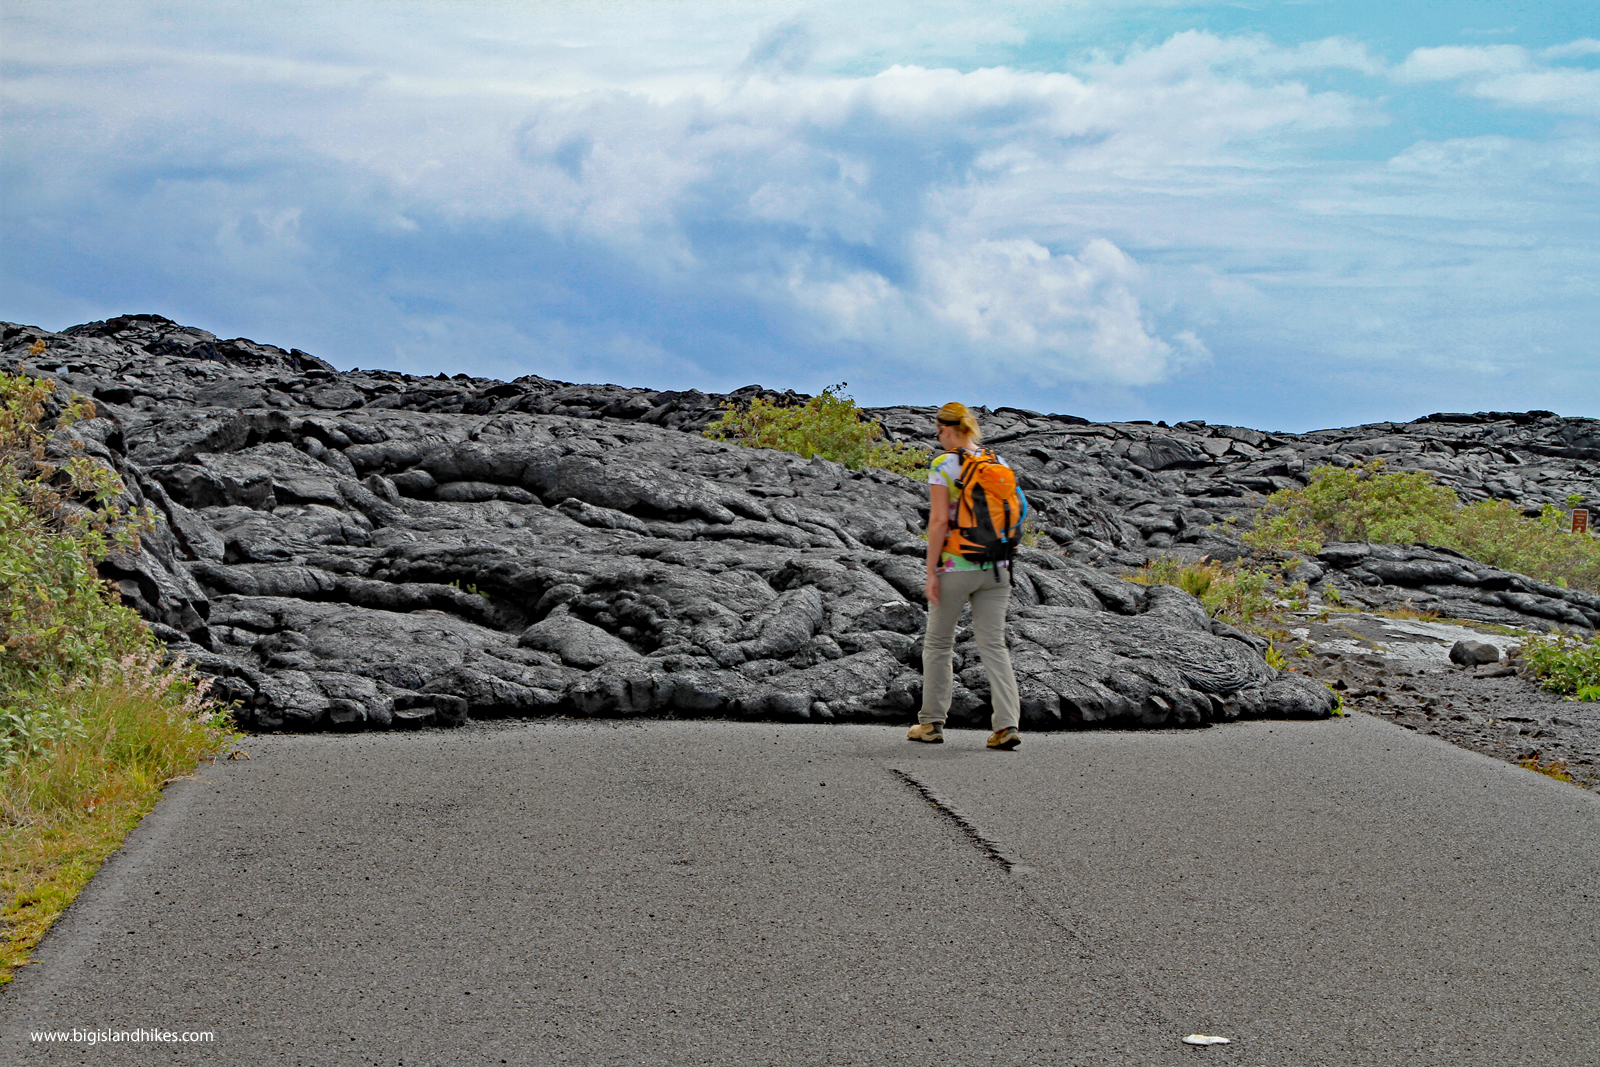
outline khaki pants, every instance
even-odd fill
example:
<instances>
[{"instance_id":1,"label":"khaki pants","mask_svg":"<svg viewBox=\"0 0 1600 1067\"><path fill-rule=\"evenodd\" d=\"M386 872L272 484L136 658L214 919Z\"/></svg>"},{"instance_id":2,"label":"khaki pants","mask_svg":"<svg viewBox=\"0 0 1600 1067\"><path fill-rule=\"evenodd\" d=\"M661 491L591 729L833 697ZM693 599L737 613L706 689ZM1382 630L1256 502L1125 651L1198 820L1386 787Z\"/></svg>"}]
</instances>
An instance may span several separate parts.
<instances>
[{"instance_id":1,"label":"khaki pants","mask_svg":"<svg viewBox=\"0 0 1600 1067\"><path fill-rule=\"evenodd\" d=\"M923 656L923 697L919 723L944 722L950 709L953 682L952 653L955 633L964 606L970 602L977 645L991 691L993 731L1020 725L1020 699L1005 635L1006 610L1011 594L1010 569L1002 569L998 583L993 569L979 571L951 571L940 573L939 605L930 607Z\"/></svg>"}]
</instances>

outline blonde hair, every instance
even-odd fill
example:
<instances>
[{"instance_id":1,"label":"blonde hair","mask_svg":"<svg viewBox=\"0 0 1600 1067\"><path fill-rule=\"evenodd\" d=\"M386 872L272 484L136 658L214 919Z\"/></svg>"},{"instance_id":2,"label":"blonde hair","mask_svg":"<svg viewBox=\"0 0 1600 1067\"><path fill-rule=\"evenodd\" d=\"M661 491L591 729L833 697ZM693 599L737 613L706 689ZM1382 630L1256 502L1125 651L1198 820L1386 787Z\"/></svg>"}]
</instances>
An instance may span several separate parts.
<instances>
[{"instance_id":1,"label":"blonde hair","mask_svg":"<svg viewBox=\"0 0 1600 1067\"><path fill-rule=\"evenodd\" d=\"M955 428L957 432L977 443L981 441L982 433L975 415L961 402L951 402L943 405L938 411L936 418L939 423Z\"/></svg>"}]
</instances>

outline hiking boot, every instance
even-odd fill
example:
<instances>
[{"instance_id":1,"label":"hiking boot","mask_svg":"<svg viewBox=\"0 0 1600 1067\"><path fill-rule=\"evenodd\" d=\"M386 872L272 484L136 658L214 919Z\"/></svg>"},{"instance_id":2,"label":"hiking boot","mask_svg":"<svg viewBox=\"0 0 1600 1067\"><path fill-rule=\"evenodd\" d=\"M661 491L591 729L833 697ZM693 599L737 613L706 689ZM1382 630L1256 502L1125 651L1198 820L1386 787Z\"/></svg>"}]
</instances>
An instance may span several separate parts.
<instances>
[{"instance_id":1,"label":"hiking boot","mask_svg":"<svg viewBox=\"0 0 1600 1067\"><path fill-rule=\"evenodd\" d=\"M933 722L929 723L921 723L911 728L907 735L909 740L935 744L943 743L944 739L942 728L942 722Z\"/></svg>"},{"instance_id":2,"label":"hiking boot","mask_svg":"<svg viewBox=\"0 0 1600 1067\"><path fill-rule=\"evenodd\" d=\"M1018 730L1014 727L1007 727L991 734L987 741L987 747L997 749L1010 750L1014 749L1020 745L1021 739Z\"/></svg>"}]
</instances>

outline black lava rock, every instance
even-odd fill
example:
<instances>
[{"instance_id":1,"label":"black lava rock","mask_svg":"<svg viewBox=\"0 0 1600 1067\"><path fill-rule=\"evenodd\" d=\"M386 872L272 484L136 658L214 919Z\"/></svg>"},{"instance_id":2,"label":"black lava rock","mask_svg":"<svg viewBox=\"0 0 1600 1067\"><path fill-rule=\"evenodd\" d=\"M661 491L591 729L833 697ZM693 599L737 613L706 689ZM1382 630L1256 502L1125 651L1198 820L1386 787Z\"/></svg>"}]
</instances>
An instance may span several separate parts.
<instances>
[{"instance_id":1,"label":"black lava rock","mask_svg":"<svg viewBox=\"0 0 1600 1067\"><path fill-rule=\"evenodd\" d=\"M919 701L925 487L917 479L707 440L699 432L731 402L803 403L806 397L751 386L728 395L555 382L531 375L510 382L365 370L342 372L308 353L216 336L154 315L129 315L60 332L0 323L0 358L98 400L99 417L63 433L53 447L77 449L123 476L127 504L151 506L164 520L136 553L112 556L102 570L174 650L198 665L254 729L400 727L500 715L687 715L792 720L909 721ZM1156 550L1227 558L1242 551L1225 519L1249 515L1265 491L1302 484L1312 466L1384 457L1392 469L1429 469L1468 500L1500 496L1531 508L1574 492L1595 497L1600 423L1499 412L1295 435L1207 425L1092 424L1076 417L1002 407L984 419L988 437L1017 469L1045 537L1019 557L1011 640L1028 727L1197 725L1247 716L1326 716L1335 701L1324 685L1265 664L1259 640L1212 622L1188 594L1117 577ZM1425 546L1332 545L1296 575L1365 597L1434 597L1459 616L1592 627L1600 623L1600 601ZM987 721L987 696L969 633L958 640L955 721ZM932 410L897 406L869 412L895 440L927 440Z\"/></svg>"}]
</instances>

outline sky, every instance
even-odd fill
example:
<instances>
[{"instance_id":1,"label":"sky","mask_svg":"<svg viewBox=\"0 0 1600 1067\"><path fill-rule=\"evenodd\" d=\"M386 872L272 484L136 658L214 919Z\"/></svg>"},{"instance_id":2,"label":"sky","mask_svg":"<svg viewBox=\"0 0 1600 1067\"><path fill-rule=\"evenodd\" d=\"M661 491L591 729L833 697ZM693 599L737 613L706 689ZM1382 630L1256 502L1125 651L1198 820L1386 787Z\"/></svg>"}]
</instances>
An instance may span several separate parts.
<instances>
[{"instance_id":1,"label":"sky","mask_svg":"<svg viewBox=\"0 0 1600 1067\"><path fill-rule=\"evenodd\" d=\"M1378 3L1355 0L996 3L421 0L271 1L0 0L0 318L52 329L135 311L316 354L339 366L725 391L753 383L814 393L840 381L860 403L1007 405L1105 420L1187 420L1293 430L1412 418L1435 411L1528 410L1600 417L1600 17L1591 1Z\"/></svg>"}]
</instances>

